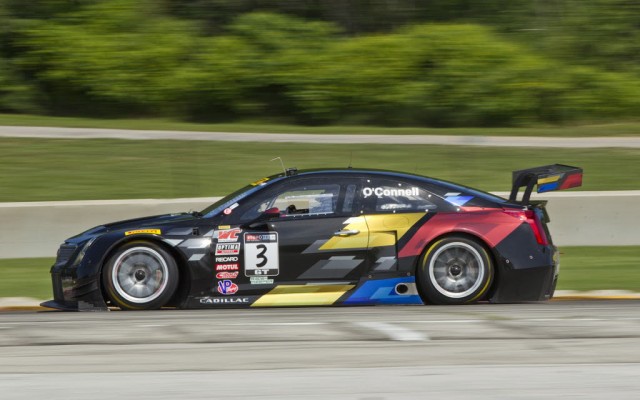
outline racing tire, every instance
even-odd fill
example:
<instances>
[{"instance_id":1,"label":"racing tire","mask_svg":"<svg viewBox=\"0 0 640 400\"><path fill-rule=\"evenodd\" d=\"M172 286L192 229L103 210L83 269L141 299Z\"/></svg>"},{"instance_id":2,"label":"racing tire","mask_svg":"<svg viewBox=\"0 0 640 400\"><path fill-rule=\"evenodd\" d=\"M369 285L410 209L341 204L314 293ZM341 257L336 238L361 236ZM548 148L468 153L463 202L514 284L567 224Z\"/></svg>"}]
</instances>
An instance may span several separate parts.
<instances>
[{"instance_id":1,"label":"racing tire","mask_svg":"<svg viewBox=\"0 0 640 400\"><path fill-rule=\"evenodd\" d=\"M426 303L444 305L455 305L472 303L481 299L488 291L493 280L494 272L493 262L485 246L473 240L459 236L451 236L437 241L429 246L420 261L416 275L417 286L421 295Z\"/></svg>"},{"instance_id":2,"label":"racing tire","mask_svg":"<svg viewBox=\"0 0 640 400\"><path fill-rule=\"evenodd\" d=\"M102 272L102 279L108 296L113 304L124 310L141 310L158 309L165 305L173 296L178 286L179 276L178 266L174 258L160 246L150 242L142 241L135 241L126 244L119 248L108 260Z\"/></svg>"}]
</instances>

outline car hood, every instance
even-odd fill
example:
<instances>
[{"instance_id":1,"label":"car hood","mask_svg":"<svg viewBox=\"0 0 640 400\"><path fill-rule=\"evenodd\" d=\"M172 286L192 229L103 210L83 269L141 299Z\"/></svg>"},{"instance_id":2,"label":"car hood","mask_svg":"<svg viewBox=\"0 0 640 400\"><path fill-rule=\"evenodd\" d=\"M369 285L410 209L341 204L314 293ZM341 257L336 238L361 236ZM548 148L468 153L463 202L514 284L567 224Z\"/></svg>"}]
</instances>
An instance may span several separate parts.
<instances>
[{"instance_id":1,"label":"car hood","mask_svg":"<svg viewBox=\"0 0 640 400\"><path fill-rule=\"evenodd\" d=\"M177 214L167 214L138 218L119 221L98 226L90 229L65 241L69 243L79 243L98 235L114 231L153 228L160 228L167 225L180 222L193 221L200 218L190 213L181 213Z\"/></svg>"}]
</instances>

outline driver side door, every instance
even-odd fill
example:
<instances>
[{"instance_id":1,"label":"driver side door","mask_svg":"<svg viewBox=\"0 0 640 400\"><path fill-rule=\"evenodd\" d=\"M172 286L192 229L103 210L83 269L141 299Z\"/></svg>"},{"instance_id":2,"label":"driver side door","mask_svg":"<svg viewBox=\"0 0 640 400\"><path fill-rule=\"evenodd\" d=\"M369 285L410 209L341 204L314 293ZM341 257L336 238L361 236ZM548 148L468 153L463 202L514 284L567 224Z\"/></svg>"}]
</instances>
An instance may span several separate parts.
<instances>
[{"instance_id":1,"label":"driver side door","mask_svg":"<svg viewBox=\"0 0 640 400\"><path fill-rule=\"evenodd\" d=\"M278 301L308 304L309 299L324 301L335 300L355 284L370 267L371 259L368 248L369 233L365 220L359 215L361 210L360 195L362 180L356 177L345 178L291 177L270 190L249 207L240 207L234 212L242 229L242 257L240 290L248 294L256 294L274 289L293 296L277 296ZM267 305L279 305L282 303L271 303ZM308 293L315 290L313 297ZM320 297L317 291L324 292Z\"/></svg>"}]
</instances>

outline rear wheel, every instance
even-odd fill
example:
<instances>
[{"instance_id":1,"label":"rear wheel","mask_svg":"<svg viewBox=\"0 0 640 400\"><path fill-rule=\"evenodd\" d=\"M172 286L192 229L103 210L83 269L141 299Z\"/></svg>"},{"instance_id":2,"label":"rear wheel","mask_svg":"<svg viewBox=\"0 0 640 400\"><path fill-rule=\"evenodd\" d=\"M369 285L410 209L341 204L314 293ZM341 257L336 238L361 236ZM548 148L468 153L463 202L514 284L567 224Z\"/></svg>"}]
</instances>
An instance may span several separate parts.
<instances>
[{"instance_id":1,"label":"rear wheel","mask_svg":"<svg viewBox=\"0 0 640 400\"><path fill-rule=\"evenodd\" d=\"M111 256L103 269L102 276L108 295L114 304L125 310L136 310L157 309L165 305L171 298L175 292L178 285L178 267L172 256L161 247L151 242L136 241L124 245Z\"/></svg>"},{"instance_id":2,"label":"rear wheel","mask_svg":"<svg viewBox=\"0 0 640 400\"><path fill-rule=\"evenodd\" d=\"M426 302L434 304L462 304L474 302L482 298L487 292L493 279L494 270L492 260L484 246L468 238L457 236L452 236L440 240L432 244L427 250L421 260L417 273L417 281L420 292Z\"/></svg>"}]
</instances>

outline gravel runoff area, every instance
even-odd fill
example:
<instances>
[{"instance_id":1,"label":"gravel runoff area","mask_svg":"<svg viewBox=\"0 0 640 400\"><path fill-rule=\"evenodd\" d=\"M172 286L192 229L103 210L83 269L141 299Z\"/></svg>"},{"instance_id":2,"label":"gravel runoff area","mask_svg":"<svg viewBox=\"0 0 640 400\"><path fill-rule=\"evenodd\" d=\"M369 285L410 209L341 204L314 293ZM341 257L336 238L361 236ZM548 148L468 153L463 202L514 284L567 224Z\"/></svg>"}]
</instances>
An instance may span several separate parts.
<instances>
[{"instance_id":1,"label":"gravel runoff area","mask_svg":"<svg viewBox=\"0 0 640 400\"><path fill-rule=\"evenodd\" d=\"M33 127L9 126L0 126L0 137L47 138L92 139L100 138L142 140L188 140L211 141L256 142L285 142L308 143L341 144L367 143L374 144L410 144L479 146L502 147L535 147L558 148L598 148L603 147L640 148L640 137L600 137L556 138L481 136L412 135L324 134L295 134L261 133L199 132L181 131L137 130L85 128Z\"/></svg>"}]
</instances>

